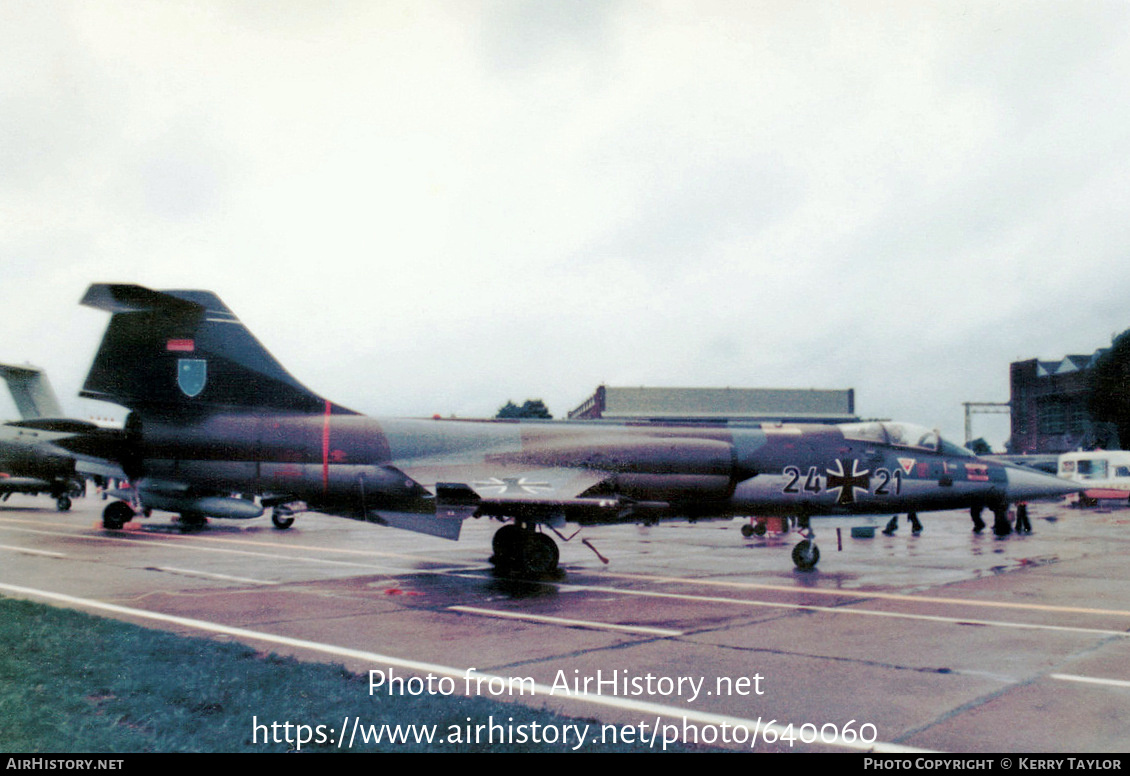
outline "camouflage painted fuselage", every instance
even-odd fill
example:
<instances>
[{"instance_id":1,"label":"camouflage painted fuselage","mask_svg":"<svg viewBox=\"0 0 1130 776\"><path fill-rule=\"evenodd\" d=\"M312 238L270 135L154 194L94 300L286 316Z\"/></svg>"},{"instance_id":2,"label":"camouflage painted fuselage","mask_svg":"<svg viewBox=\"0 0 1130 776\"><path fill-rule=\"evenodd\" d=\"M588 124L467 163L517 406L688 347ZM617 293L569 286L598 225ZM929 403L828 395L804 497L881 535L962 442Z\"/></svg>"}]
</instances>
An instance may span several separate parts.
<instances>
[{"instance_id":1,"label":"camouflage painted fuselage","mask_svg":"<svg viewBox=\"0 0 1130 776\"><path fill-rule=\"evenodd\" d=\"M590 423L379 419L358 415L266 415L216 412L188 423L133 417L131 427L141 465L136 474L155 479L188 482L209 490L292 497L320 510L360 518L382 510L432 512L438 483L465 483L502 514L507 500L517 506L533 501L565 503L575 499L616 499L618 507L630 502L646 503L651 517L722 516L740 514L851 514L990 506L1009 499L1006 467L974 458L846 438L838 426L809 425L692 427ZM581 508L569 516L592 522ZM611 523L622 510L605 516Z\"/></svg>"},{"instance_id":2,"label":"camouflage painted fuselage","mask_svg":"<svg viewBox=\"0 0 1130 776\"><path fill-rule=\"evenodd\" d=\"M301 501L316 510L456 538L463 518L481 515L512 517L526 523L564 521L597 523L775 513L798 515L876 513L998 505L1063 488L1054 478L1022 475L1004 465L983 461L923 428L906 424L784 425L697 424L675 425L398 419L371 419L321 398L291 376L213 293L202 291L159 292L135 286L94 285L82 302L113 314L81 394L122 404L132 410L119 458L127 474L169 509L199 513L233 494L261 497L265 505ZM245 504L230 498L230 516L251 516Z\"/></svg>"}]
</instances>

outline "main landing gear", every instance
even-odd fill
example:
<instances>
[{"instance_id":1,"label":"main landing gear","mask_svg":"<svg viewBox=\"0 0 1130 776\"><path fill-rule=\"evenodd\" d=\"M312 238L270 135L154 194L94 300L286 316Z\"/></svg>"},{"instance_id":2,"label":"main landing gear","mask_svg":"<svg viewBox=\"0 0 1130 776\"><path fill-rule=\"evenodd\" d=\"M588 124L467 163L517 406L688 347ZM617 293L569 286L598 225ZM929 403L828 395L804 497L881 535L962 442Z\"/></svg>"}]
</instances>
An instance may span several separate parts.
<instances>
[{"instance_id":1,"label":"main landing gear","mask_svg":"<svg viewBox=\"0 0 1130 776\"><path fill-rule=\"evenodd\" d=\"M112 530L119 530L128 522L133 519L135 515L134 511L130 505L123 501L114 501L108 505L103 511L102 517L103 527Z\"/></svg>"},{"instance_id":2,"label":"main landing gear","mask_svg":"<svg viewBox=\"0 0 1130 776\"><path fill-rule=\"evenodd\" d=\"M544 533L537 532L533 524L509 523L499 528L492 540L493 555L490 560L499 572L538 577L552 574L558 571L559 549L553 539Z\"/></svg>"}]
</instances>

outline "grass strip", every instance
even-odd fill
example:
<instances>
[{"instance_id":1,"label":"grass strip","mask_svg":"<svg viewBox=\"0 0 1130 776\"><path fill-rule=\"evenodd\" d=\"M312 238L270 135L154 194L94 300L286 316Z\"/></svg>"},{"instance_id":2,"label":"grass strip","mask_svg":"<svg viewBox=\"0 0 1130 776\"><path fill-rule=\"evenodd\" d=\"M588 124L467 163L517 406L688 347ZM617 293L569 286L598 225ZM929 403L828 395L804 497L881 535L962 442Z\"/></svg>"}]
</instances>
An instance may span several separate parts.
<instances>
[{"instance_id":1,"label":"grass strip","mask_svg":"<svg viewBox=\"0 0 1130 776\"><path fill-rule=\"evenodd\" d=\"M602 723L480 697L446 696L391 697L369 694L368 679L337 665L313 664L258 651L241 644L181 636L31 602L0 597L0 751L35 753L263 752L295 751L301 723L313 740L319 724L324 742L303 742L300 751L477 752L659 751L640 743L595 743ZM352 748L335 744L344 718L360 719L369 742L354 738ZM482 725L497 724L492 742ZM580 729L588 725L585 744L578 747ZM388 741L397 725L404 740ZM380 743L372 737L383 731Z\"/></svg>"}]
</instances>

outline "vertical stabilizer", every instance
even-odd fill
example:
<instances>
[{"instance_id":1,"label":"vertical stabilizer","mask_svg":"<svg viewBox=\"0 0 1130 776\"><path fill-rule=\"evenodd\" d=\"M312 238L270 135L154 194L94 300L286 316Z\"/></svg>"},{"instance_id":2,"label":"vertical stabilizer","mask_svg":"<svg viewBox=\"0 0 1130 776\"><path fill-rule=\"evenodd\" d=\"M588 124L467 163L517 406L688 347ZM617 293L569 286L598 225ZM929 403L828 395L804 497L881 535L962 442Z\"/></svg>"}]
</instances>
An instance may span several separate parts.
<instances>
[{"instance_id":1,"label":"vertical stabilizer","mask_svg":"<svg viewBox=\"0 0 1130 776\"><path fill-rule=\"evenodd\" d=\"M231 408L305 413L318 412L351 413L345 409L328 403L296 380L269 353L215 294L207 291L156 291L134 285L94 284L86 291L82 304L111 312L111 319L80 395L115 403L134 409L176 413Z\"/></svg>"},{"instance_id":2,"label":"vertical stabilizer","mask_svg":"<svg viewBox=\"0 0 1130 776\"><path fill-rule=\"evenodd\" d=\"M63 418L63 411L55 393L44 371L40 368L29 365L17 366L0 364L0 377L5 380L22 419L55 418Z\"/></svg>"}]
</instances>

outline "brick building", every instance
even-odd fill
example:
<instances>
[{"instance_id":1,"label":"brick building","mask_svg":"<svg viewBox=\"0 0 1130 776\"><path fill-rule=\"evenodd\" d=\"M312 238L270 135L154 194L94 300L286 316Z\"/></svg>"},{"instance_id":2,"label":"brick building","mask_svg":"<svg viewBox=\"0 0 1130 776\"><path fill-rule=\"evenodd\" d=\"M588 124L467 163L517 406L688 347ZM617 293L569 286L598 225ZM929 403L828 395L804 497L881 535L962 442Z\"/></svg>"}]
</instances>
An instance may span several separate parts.
<instances>
[{"instance_id":1,"label":"brick building","mask_svg":"<svg viewBox=\"0 0 1130 776\"><path fill-rule=\"evenodd\" d=\"M1089 372L1098 357L1107 351L1104 347L1088 355L1069 355L1058 361L1029 360L1013 362L1010 367L1011 453L1059 453L1098 446L1117 447L1117 435L1110 424L1093 422L1088 411Z\"/></svg>"}]
</instances>

